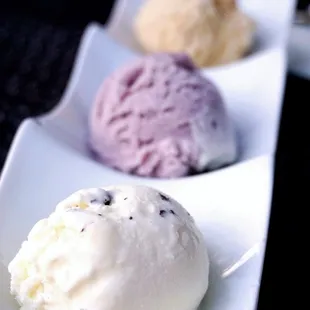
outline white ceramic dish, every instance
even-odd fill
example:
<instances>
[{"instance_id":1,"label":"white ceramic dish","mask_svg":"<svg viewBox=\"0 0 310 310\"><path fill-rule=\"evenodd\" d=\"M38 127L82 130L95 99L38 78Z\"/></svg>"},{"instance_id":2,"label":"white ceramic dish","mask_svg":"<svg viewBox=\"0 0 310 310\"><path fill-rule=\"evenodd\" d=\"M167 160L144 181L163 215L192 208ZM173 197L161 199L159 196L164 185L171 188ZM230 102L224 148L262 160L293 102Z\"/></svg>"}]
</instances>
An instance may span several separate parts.
<instances>
[{"instance_id":1,"label":"white ceramic dish","mask_svg":"<svg viewBox=\"0 0 310 310\"><path fill-rule=\"evenodd\" d=\"M254 310L259 287L269 215L273 168L273 154L277 133L278 121L282 98L286 61L285 47L294 1L282 0L281 6L275 5L277 1L245 0L253 5L252 11L262 18L259 23L271 32L262 38L266 46L261 52L235 64L202 71L218 84L224 95L239 135L241 154L238 164L207 174L174 180L165 180L143 179L116 172L93 161L88 155L88 151L85 146L87 114L95 93L102 80L114 69L130 59L136 57L135 53L117 43L109 36L117 23L122 25L118 9L110 23L111 27L105 30L97 25L91 25L85 33L69 85L59 105L49 114L39 118L26 120L19 129L13 143L0 179L0 260L4 266L0 266L0 309L16 310L17 306L9 295L7 266L34 223L51 212L57 202L79 188L121 183L141 183L156 187L173 196L183 204L194 217L204 233L209 246L212 265L210 290L201 306L201 310ZM246 253L246 263L235 270L236 264L244 259Z\"/></svg>"},{"instance_id":2,"label":"white ceramic dish","mask_svg":"<svg viewBox=\"0 0 310 310\"><path fill-rule=\"evenodd\" d=\"M291 72L297 75L306 79L310 79L310 44L309 46L310 38L310 26L295 25L291 31L289 42L289 54L288 52L289 60L289 68Z\"/></svg>"},{"instance_id":3,"label":"white ceramic dish","mask_svg":"<svg viewBox=\"0 0 310 310\"><path fill-rule=\"evenodd\" d=\"M212 266L211 271L211 285L201 310L236 310L245 309L254 310L259 285L265 245L265 239L268 222L272 182L272 156L265 156L213 173L211 177L199 176L193 177L190 182L186 178L175 181L146 180L143 183L165 191L184 204L195 219L205 235L209 248ZM78 188L119 183L141 183L141 179L134 179L123 174L116 174L80 154L71 148L63 145L31 119L23 123L16 136L4 171L0 189L1 212L0 229L0 250L2 262L6 266L13 257L30 229L37 220L48 215L53 209L56 203ZM0 297L1 310L17 310L9 295L7 270L0 270L4 274L1 278ZM250 260L226 278L227 272L249 249L254 253Z\"/></svg>"},{"instance_id":4,"label":"white ceramic dish","mask_svg":"<svg viewBox=\"0 0 310 310\"><path fill-rule=\"evenodd\" d=\"M245 0L240 2L240 6L252 16L257 23L257 34L260 44L260 49L246 59L228 65L202 70L202 74L210 78L218 85L226 101L237 131L240 150L239 163L274 151L277 135L278 123L281 107L286 65L286 47L295 0L283 0L280 7L276 1L262 0ZM106 29L95 24L90 25L84 34L76 64L70 82L63 98L57 108L46 116L39 119L40 123L51 133L87 156L89 151L85 148L87 116L96 92L103 79L119 66L138 56L133 50L125 46L119 35L129 29L132 16L137 8L138 0L130 1L130 7L127 0L119 0L109 25ZM129 34L124 37L130 38Z\"/></svg>"}]
</instances>

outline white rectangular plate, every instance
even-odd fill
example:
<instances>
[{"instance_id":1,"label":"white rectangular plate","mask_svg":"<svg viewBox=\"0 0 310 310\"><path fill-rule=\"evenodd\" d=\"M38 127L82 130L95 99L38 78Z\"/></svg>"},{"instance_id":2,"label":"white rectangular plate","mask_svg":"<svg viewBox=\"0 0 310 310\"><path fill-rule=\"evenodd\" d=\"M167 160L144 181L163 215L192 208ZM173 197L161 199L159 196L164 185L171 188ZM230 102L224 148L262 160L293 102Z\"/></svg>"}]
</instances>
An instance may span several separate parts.
<instances>
[{"instance_id":1,"label":"white rectangular plate","mask_svg":"<svg viewBox=\"0 0 310 310\"><path fill-rule=\"evenodd\" d=\"M39 118L26 120L19 129L13 143L0 179L0 309L17 310L17 306L9 295L9 280L6 268L34 223L51 212L59 201L79 188L124 183L136 184L141 183L163 190L181 202L195 218L204 235L209 248L211 263L210 288L200 310L254 310L259 287L269 216L273 174L273 160L286 66L286 43L294 2L289 0L274 1L260 0L245 0L240 2L257 20L262 49L246 59L227 66L201 71L214 80L222 91L238 133L241 151L239 162L230 167L206 174L174 180L159 180L129 176L107 168L92 160L86 147L87 117L90 105L101 82L109 73L125 62L137 56L136 52L118 43L112 37L131 16L134 9L118 7L107 29L94 25L89 26L84 35L69 85L59 105L49 114ZM235 264L243 260L246 253L246 262L234 271Z\"/></svg>"}]
</instances>

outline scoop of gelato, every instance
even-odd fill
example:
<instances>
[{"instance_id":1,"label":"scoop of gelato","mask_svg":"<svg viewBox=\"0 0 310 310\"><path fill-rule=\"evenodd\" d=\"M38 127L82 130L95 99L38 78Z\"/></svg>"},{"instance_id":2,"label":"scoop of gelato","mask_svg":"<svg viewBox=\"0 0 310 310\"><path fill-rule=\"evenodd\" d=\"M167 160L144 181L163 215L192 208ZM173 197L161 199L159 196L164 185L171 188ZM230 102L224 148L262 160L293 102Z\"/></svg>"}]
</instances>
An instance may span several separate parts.
<instances>
[{"instance_id":1,"label":"scoop of gelato","mask_svg":"<svg viewBox=\"0 0 310 310\"><path fill-rule=\"evenodd\" d=\"M58 204L55 211L49 217L38 222L33 228L16 256L9 265L9 271L11 275L11 292L15 295L23 310L78 310L82 309L93 310L173 310L193 310L197 308L208 288L209 260L204 240L193 219L181 205L167 195L150 188L141 186L120 186L116 187L84 189L77 192Z\"/></svg>"},{"instance_id":2,"label":"scoop of gelato","mask_svg":"<svg viewBox=\"0 0 310 310\"><path fill-rule=\"evenodd\" d=\"M185 52L191 56L197 66L202 67L212 66L224 64L234 61L240 58L249 50L252 45L254 29L254 22L245 14L238 9L234 0L147 0L138 13L134 23L134 30L138 41L143 49L148 52Z\"/></svg>"},{"instance_id":3,"label":"scoop of gelato","mask_svg":"<svg viewBox=\"0 0 310 310\"><path fill-rule=\"evenodd\" d=\"M89 122L90 146L100 161L107 165L125 172L143 176L160 177L178 177L187 175L191 172L201 172L207 169L214 169L230 163L236 159L236 143L234 133L221 96L215 85L210 81L201 76L192 62L185 54L155 54L140 58L126 66L119 69L103 82L93 105Z\"/></svg>"}]
</instances>

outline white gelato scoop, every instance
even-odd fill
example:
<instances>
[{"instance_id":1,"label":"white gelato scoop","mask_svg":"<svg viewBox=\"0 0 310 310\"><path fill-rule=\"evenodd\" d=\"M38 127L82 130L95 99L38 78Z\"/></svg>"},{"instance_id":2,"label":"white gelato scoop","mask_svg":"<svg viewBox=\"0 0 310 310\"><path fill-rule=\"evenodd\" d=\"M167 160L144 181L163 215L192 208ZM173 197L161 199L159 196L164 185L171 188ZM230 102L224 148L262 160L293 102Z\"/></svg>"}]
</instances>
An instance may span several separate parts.
<instances>
[{"instance_id":1,"label":"white gelato scoop","mask_svg":"<svg viewBox=\"0 0 310 310\"><path fill-rule=\"evenodd\" d=\"M78 191L57 205L55 212L35 225L18 253L9 266L11 277L11 291L16 297L23 310L136 310L140 309L151 310L193 310L197 308L208 287L209 261L205 244L202 235L195 225L194 221L184 208L170 197L153 189L142 186L120 186L103 189L86 189Z\"/></svg>"}]
</instances>

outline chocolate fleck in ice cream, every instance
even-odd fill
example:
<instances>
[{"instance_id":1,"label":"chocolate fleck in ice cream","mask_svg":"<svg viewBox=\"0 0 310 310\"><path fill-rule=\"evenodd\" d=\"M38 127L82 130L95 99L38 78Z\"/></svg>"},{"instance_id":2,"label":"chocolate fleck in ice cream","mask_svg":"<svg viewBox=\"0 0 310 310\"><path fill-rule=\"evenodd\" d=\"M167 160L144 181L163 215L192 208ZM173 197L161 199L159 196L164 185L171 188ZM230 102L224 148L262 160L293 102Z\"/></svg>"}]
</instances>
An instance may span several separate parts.
<instances>
[{"instance_id":1,"label":"chocolate fleck in ice cream","mask_svg":"<svg viewBox=\"0 0 310 310\"><path fill-rule=\"evenodd\" d=\"M116 186L117 187L83 189L73 194L56 206L56 210L48 217L38 222L32 229L16 256L9 265L9 271L11 275L11 291L19 303L22 310L138 310L196 310L209 286L209 258L203 237L193 219L181 205L165 194L144 186Z\"/></svg>"},{"instance_id":2,"label":"chocolate fleck in ice cream","mask_svg":"<svg viewBox=\"0 0 310 310\"><path fill-rule=\"evenodd\" d=\"M109 166L125 172L142 176L169 178L185 176L192 171L197 173L207 170L215 169L234 161L237 156L235 135L222 98L216 86L209 80L200 75L197 69L189 58L184 54L174 54L159 53L140 58L117 70L104 81L96 97L89 120L89 143L91 148L101 162Z\"/></svg>"}]
</instances>

